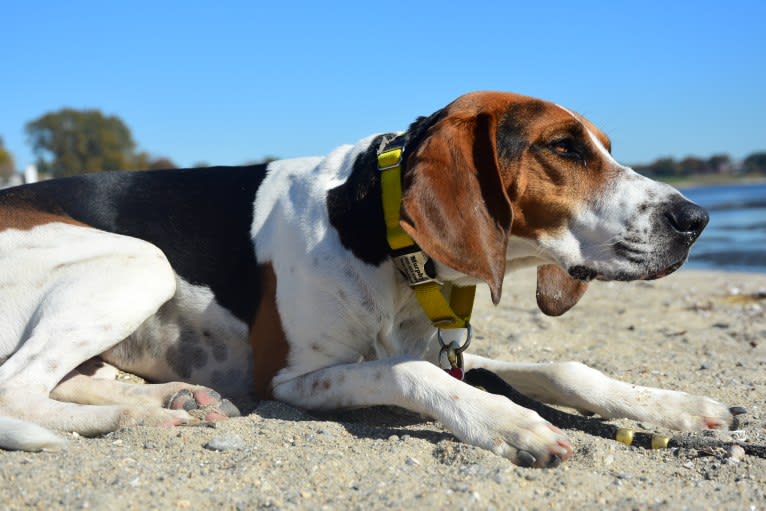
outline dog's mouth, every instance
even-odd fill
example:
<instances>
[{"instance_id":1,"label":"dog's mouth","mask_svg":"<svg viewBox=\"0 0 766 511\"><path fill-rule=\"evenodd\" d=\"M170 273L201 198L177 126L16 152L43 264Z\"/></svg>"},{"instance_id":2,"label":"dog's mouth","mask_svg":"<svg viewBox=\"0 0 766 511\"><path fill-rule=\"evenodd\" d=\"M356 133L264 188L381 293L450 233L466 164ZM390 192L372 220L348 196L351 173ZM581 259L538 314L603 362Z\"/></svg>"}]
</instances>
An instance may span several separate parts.
<instances>
[{"instance_id":1,"label":"dog's mouth","mask_svg":"<svg viewBox=\"0 0 766 511\"><path fill-rule=\"evenodd\" d=\"M569 275L573 278L584 282L588 282L593 280L612 281L655 280L670 275L681 267L686 260L686 256L684 258L662 269L656 270L643 270L632 271L620 270L613 272L605 272L583 265L577 265L568 269Z\"/></svg>"}]
</instances>

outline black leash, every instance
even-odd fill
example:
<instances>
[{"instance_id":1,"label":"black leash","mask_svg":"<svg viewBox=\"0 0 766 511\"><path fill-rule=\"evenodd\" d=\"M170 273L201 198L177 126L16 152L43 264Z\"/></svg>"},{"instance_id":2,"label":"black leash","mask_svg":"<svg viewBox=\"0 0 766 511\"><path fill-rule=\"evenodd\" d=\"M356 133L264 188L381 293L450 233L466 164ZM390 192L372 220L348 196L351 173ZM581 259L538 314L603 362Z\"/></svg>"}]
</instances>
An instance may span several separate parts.
<instances>
[{"instance_id":1,"label":"black leash","mask_svg":"<svg viewBox=\"0 0 766 511\"><path fill-rule=\"evenodd\" d=\"M739 446L749 455L766 458L766 446L749 444L740 442L727 442L699 436L678 436L670 437L622 428L602 421L560 411L528 397L520 393L494 373L485 369L478 368L467 371L464 377L465 382L495 394L503 395L519 405L536 411L541 417L560 428L578 430L599 437L616 440L628 445L647 449L678 448L703 450L724 449L734 445Z\"/></svg>"}]
</instances>

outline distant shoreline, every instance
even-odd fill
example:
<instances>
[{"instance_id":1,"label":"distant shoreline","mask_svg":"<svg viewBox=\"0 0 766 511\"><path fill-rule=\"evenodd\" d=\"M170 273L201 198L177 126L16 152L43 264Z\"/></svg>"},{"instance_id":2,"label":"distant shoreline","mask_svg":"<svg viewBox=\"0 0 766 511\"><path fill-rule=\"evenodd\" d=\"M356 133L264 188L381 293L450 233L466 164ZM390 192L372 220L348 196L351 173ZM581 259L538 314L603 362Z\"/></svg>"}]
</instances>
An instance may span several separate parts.
<instances>
[{"instance_id":1,"label":"distant shoreline","mask_svg":"<svg viewBox=\"0 0 766 511\"><path fill-rule=\"evenodd\" d=\"M677 178L653 178L678 188L693 188L711 186L739 184L745 185L754 184L761 184L766 183L766 176L759 175L749 176L731 176L717 174L713 175L700 175Z\"/></svg>"}]
</instances>

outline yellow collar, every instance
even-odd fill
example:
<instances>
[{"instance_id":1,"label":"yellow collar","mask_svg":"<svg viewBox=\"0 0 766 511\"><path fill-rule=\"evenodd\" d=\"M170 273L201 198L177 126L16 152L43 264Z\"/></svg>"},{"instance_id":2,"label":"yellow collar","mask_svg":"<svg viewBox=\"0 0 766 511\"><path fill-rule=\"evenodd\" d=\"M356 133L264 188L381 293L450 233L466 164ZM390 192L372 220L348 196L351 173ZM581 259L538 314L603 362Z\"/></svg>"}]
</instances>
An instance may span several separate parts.
<instances>
[{"instance_id":1,"label":"yellow collar","mask_svg":"<svg viewBox=\"0 0 766 511\"><path fill-rule=\"evenodd\" d=\"M388 243L391 250L391 257L395 266L407 280L422 308L434 326L441 329L468 328L474 300L475 286L446 286L435 278L435 271L431 260L402 228L400 224L400 213L402 194L401 179L403 158L405 149L402 143L382 148L378 154L378 169L380 173L382 201ZM444 294L449 294L449 302Z\"/></svg>"}]
</instances>

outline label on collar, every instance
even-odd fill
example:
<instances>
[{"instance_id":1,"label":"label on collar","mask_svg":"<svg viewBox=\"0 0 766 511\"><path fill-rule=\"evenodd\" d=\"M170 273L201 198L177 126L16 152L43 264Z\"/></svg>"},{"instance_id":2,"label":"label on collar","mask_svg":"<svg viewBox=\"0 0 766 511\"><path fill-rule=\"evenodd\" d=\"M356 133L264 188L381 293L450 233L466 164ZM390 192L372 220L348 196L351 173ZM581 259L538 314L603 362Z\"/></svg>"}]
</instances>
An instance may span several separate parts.
<instances>
[{"instance_id":1,"label":"label on collar","mask_svg":"<svg viewBox=\"0 0 766 511\"><path fill-rule=\"evenodd\" d=\"M407 279L410 286L415 286L430 282L438 282L431 274L426 267L430 262L430 258L420 250L414 251L392 257L395 266L403 275Z\"/></svg>"}]
</instances>

